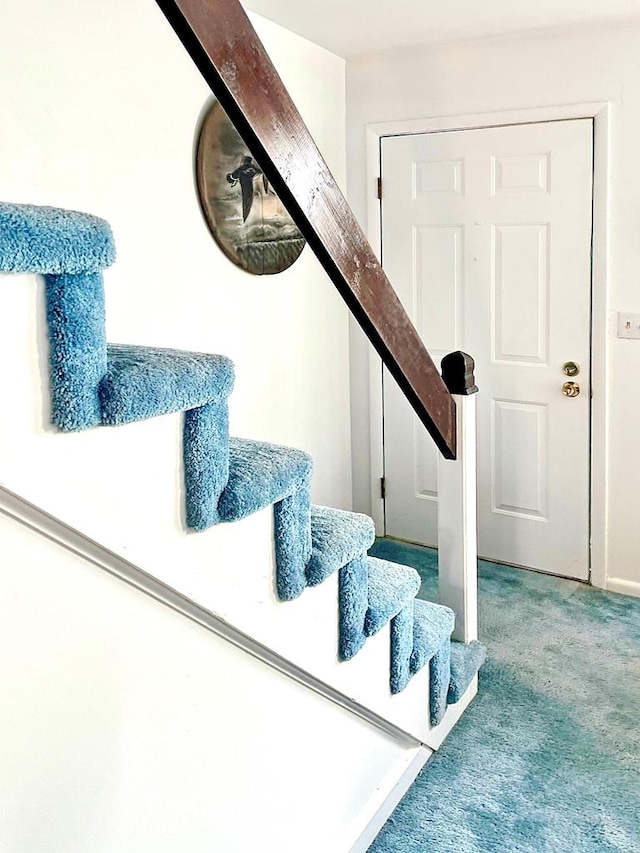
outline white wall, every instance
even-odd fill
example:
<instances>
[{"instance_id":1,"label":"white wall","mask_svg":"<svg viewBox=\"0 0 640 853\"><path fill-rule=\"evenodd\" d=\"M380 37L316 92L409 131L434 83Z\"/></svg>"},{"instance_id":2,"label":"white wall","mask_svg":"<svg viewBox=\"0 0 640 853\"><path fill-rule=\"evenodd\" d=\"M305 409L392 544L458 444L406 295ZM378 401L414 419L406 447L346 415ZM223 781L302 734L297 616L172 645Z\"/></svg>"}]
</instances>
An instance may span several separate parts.
<instances>
[{"instance_id":1,"label":"white wall","mask_svg":"<svg viewBox=\"0 0 640 853\"><path fill-rule=\"evenodd\" d=\"M640 481L640 405L637 398L640 373L640 341L619 340L615 335L615 316L618 310L640 312L640 160L637 155L640 138L640 26L621 27L561 31L479 40L376 54L349 61L347 79L349 194L352 205L363 224L366 216L365 153L365 126L369 123L607 101L611 102L610 175L608 365L609 397L608 404L610 452L606 488L609 507L607 541L609 587L640 594L640 533L637 485ZM354 454L354 498L357 508L366 510L369 504L369 476L367 346L356 329L352 336L352 363Z\"/></svg>"},{"instance_id":2,"label":"white wall","mask_svg":"<svg viewBox=\"0 0 640 853\"><path fill-rule=\"evenodd\" d=\"M0 790L0 848L6 853L140 853L144 851L246 853L250 850L321 853L346 853L359 835L379 787L387 793L413 754L412 744L394 739L161 604L0 514L3 571L0 575L0 670L2 674Z\"/></svg>"},{"instance_id":3,"label":"white wall","mask_svg":"<svg viewBox=\"0 0 640 853\"><path fill-rule=\"evenodd\" d=\"M96 213L112 222L118 250L118 262L106 275L109 340L225 353L236 361L238 380L231 407L232 428L237 434L291 444L311 451L316 463L314 494L316 501L346 508L351 504L347 312L308 247L291 269L275 277L253 277L235 268L216 246L201 217L193 177L194 134L210 92L155 3L142 0L58 0L49 4L34 0L4 0L0 35L0 196L3 200L64 206ZM265 20L255 18L261 37L339 182L344 180L344 60Z\"/></svg>"}]
</instances>

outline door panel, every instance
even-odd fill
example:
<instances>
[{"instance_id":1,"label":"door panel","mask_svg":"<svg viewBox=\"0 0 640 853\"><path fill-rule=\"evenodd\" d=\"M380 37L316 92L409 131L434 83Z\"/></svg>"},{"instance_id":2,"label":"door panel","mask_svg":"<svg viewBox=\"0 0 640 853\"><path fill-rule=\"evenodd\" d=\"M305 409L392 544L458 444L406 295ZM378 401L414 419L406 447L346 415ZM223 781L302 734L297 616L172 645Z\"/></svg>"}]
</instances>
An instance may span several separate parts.
<instances>
[{"instance_id":1,"label":"door panel","mask_svg":"<svg viewBox=\"0 0 640 853\"><path fill-rule=\"evenodd\" d=\"M423 340L430 340L435 350L446 350L449 342L457 339L458 309L462 284L460 277L462 248L462 230L458 227L424 226L415 228L413 244L416 268L415 277L415 324Z\"/></svg>"},{"instance_id":2,"label":"door panel","mask_svg":"<svg viewBox=\"0 0 640 853\"><path fill-rule=\"evenodd\" d=\"M531 223L527 224L501 224L493 226L491 236L493 258L492 305L492 360L537 364L548 364L548 288L549 228L548 223Z\"/></svg>"},{"instance_id":3,"label":"door panel","mask_svg":"<svg viewBox=\"0 0 640 853\"><path fill-rule=\"evenodd\" d=\"M492 511L530 518L547 519L547 463L548 407L544 405L492 399L492 414L491 429L493 438L491 476ZM519 476L513 477L513 471L517 469Z\"/></svg>"},{"instance_id":4,"label":"door panel","mask_svg":"<svg viewBox=\"0 0 640 853\"><path fill-rule=\"evenodd\" d=\"M474 356L478 387L478 489L479 552L487 558L585 579L589 569L590 282L592 167L592 120L568 121L383 138L382 262L387 273L436 363L451 350L462 349ZM384 378L386 505L386 533L413 541L437 545L436 449L388 374ZM578 361L581 395L571 398L562 395L564 361Z\"/></svg>"}]
</instances>

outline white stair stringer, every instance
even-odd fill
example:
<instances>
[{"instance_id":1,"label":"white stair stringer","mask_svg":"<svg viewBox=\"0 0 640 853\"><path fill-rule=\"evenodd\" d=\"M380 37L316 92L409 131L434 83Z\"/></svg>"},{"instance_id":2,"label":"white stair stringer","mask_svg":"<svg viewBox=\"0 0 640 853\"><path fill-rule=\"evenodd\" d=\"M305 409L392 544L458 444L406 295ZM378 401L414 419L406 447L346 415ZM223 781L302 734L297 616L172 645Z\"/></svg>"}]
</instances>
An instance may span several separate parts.
<instances>
[{"instance_id":1,"label":"white stair stringer","mask_svg":"<svg viewBox=\"0 0 640 853\"><path fill-rule=\"evenodd\" d=\"M0 817L0 847L4 850L44 853L54 844L69 853L153 850L164 853L180 849L242 853L249 849L346 853L364 850L430 754L418 742L348 700L114 555L19 498L0 489L0 539L3 544L3 570L0 574L0 664L5 685L0 721L7 737L0 769L3 808ZM320 807L324 818L310 835Z\"/></svg>"}]
</instances>

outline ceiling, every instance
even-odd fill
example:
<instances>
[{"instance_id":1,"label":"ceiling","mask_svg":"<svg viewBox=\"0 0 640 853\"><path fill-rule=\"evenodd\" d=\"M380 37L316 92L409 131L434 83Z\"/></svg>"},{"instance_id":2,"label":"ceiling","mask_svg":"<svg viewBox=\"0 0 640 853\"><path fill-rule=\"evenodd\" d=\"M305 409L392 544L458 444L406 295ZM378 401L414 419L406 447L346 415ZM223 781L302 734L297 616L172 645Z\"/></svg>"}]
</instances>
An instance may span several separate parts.
<instances>
[{"instance_id":1,"label":"ceiling","mask_svg":"<svg viewBox=\"0 0 640 853\"><path fill-rule=\"evenodd\" d=\"M245 0L245 6L341 56L350 57L369 52L422 44L480 37L538 29L612 23L640 18L640 0L396 0L384 3L367 0Z\"/></svg>"}]
</instances>

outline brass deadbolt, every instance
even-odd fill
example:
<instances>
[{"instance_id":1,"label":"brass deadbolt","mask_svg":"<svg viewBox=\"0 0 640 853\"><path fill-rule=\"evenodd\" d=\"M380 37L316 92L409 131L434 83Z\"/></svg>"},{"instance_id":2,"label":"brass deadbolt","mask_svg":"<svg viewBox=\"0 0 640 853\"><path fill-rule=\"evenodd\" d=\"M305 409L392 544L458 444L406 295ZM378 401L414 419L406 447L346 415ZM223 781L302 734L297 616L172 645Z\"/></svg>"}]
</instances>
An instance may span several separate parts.
<instances>
[{"instance_id":1,"label":"brass deadbolt","mask_svg":"<svg viewBox=\"0 0 640 853\"><path fill-rule=\"evenodd\" d=\"M573 377L579 374L580 370L580 366L576 362L572 361L568 361L563 364L562 369L563 372L566 376Z\"/></svg>"}]
</instances>

